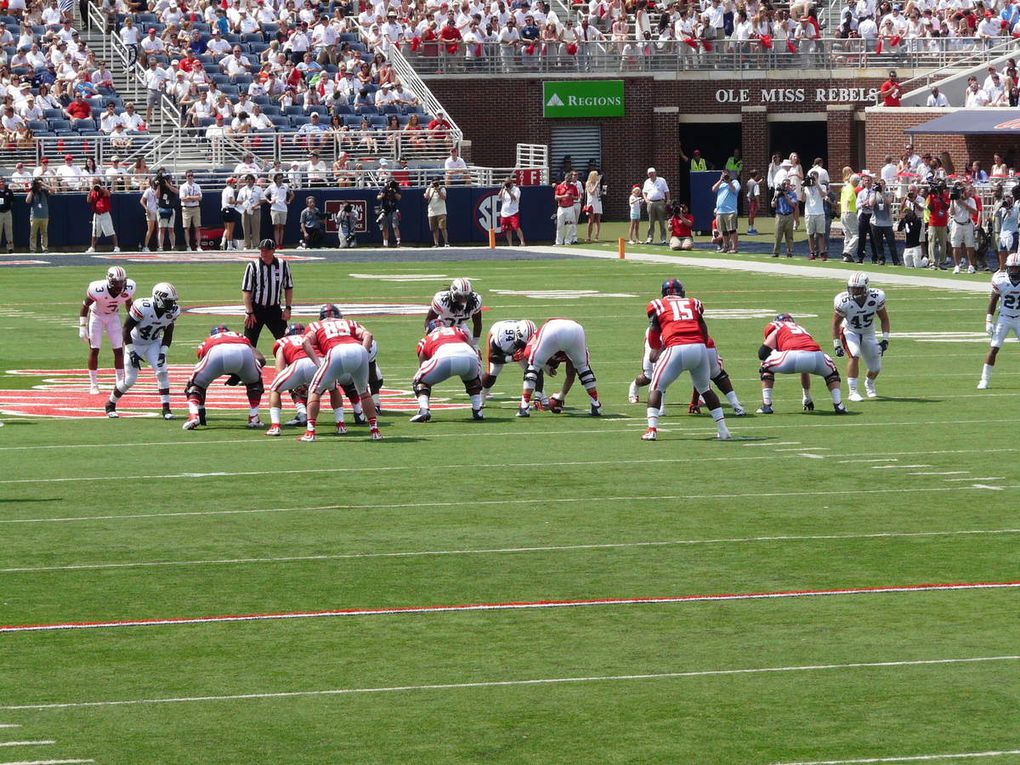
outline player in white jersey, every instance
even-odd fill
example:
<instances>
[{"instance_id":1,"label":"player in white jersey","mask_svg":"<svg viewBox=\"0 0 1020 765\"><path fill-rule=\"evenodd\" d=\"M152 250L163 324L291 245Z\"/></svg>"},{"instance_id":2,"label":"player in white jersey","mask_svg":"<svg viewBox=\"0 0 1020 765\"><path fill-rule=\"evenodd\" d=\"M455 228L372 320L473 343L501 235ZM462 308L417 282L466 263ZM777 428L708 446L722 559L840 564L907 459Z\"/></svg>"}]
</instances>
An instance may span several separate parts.
<instances>
[{"instance_id":1,"label":"player in white jersey","mask_svg":"<svg viewBox=\"0 0 1020 765\"><path fill-rule=\"evenodd\" d=\"M847 290L835 296L832 328L833 346L837 356L848 355L847 378L849 392L848 399L857 402L864 400L858 392L859 361L863 356L867 369L865 387L868 398L876 398L875 380L881 370L881 359L889 345L890 324L883 290L869 288L869 277L862 272L854 272L847 281ZM881 323L882 339L877 341L875 331L875 319L876 315Z\"/></svg>"},{"instance_id":2,"label":"player in white jersey","mask_svg":"<svg viewBox=\"0 0 1020 765\"><path fill-rule=\"evenodd\" d=\"M1011 331L1020 339L1020 255L1013 253L1006 257L1006 270L997 272L992 276L991 293L986 316L986 331L991 337L990 348L986 357L980 380L977 386L979 390L987 389L992 371L998 352ZM997 304L999 308L998 320L993 323L994 316Z\"/></svg>"},{"instance_id":3,"label":"player in white jersey","mask_svg":"<svg viewBox=\"0 0 1020 765\"><path fill-rule=\"evenodd\" d=\"M540 371L544 371L546 375L555 375L560 363L566 363L566 375L561 390L549 398L548 409L554 413L562 412L564 400L577 377L589 396L590 416L601 416L601 404L598 398L595 375L590 365L590 358L584 330L580 324L572 320L555 318L547 320L531 338L523 350L514 355L527 360L527 367L524 377L520 405L516 417L529 417L532 397L536 388Z\"/></svg>"},{"instance_id":4,"label":"player in white jersey","mask_svg":"<svg viewBox=\"0 0 1020 765\"><path fill-rule=\"evenodd\" d=\"M537 330L534 322L527 320L503 320L492 324L488 333L486 345L487 349L487 372L482 375L483 395L485 399L491 398L491 392L503 367L507 364L514 362L514 355L520 353ZM540 372L536 390L532 398L537 409L547 405L548 397L543 394L543 374ZM525 372L528 363L522 358L518 358L517 362Z\"/></svg>"},{"instance_id":5,"label":"player in white jersey","mask_svg":"<svg viewBox=\"0 0 1020 765\"><path fill-rule=\"evenodd\" d=\"M107 417L118 418L117 401L135 384L143 358L155 370L162 406L162 417L168 420L173 418L170 408L170 388L166 357L172 342L175 323L181 313L176 289L171 283L162 282L154 285L151 297L134 302L123 328L123 339L129 362L124 381L117 383L105 407Z\"/></svg>"},{"instance_id":6,"label":"player in white jersey","mask_svg":"<svg viewBox=\"0 0 1020 765\"><path fill-rule=\"evenodd\" d=\"M98 378L98 360L104 331L108 337L113 350L116 379L119 383L124 377L123 334L120 319L120 305L130 311L136 287L135 282L127 278L125 270L119 266L113 266L108 269L105 280L97 280L89 283L79 316L79 338L89 345L88 365L91 395L99 395Z\"/></svg>"},{"instance_id":7,"label":"player in white jersey","mask_svg":"<svg viewBox=\"0 0 1020 765\"><path fill-rule=\"evenodd\" d=\"M443 326L463 329L468 335L473 346L477 347L482 329L482 297L473 290L470 280L465 278L457 278L451 284L450 289L437 292L434 297L425 321L426 327L432 320L439 320ZM469 319L472 326L468 328Z\"/></svg>"}]
</instances>

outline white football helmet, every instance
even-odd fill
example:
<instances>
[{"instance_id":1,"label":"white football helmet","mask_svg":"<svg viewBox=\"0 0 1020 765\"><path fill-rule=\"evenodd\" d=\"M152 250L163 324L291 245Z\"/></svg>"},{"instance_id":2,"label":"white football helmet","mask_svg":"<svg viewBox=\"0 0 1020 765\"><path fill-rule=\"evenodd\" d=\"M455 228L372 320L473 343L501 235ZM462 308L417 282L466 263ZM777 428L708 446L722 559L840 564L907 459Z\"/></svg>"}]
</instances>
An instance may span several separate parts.
<instances>
[{"instance_id":1,"label":"white football helmet","mask_svg":"<svg viewBox=\"0 0 1020 765\"><path fill-rule=\"evenodd\" d=\"M523 348L535 333L536 329L534 322L527 320L522 320L517 323L516 339L515 344L518 348Z\"/></svg>"},{"instance_id":2,"label":"white football helmet","mask_svg":"<svg viewBox=\"0 0 1020 765\"><path fill-rule=\"evenodd\" d=\"M124 287L127 278L125 269L119 266L111 266L106 273L107 283L110 288L116 287L118 290Z\"/></svg>"},{"instance_id":3,"label":"white football helmet","mask_svg":"<svg viewBox=\"0 0 1020 765\"><path fill-rule=\"evenodd\" d=\"M849 278L847 282L847 288L851 297L861 297L866 295L870 281L868 275L862 272L855 272Z\"/></svg>"},{"instance_id":4,"label":"white football helmet","mask_svg":"<svg viewBox=\"0 0 1020 765\"><path fill-rule=\"evenodd\" d=\"M176 306L178 301L178 294L174 286L170 283L165 282L161 282L154 285L152 292L152 298L156 307L164 312L173 310Z\"/></svg>"},{"instance_id":5,"label":"white football helmet","mask_svg":"<svg viewBox=\"0 0 1020 765\"><path fill-rule=\"evenodd\" d=\"M465 278L458 278L451 283L450 290L451 293L454 298L465 300L469 297L472 292L472 285L469 279Z\"/></svg>"},{"instance_id":6,"label":"white football helmet","mask_svg":"<svg viewBox=\"0 0 1020 765\"><path fill-rule=\"evenodd\" d=\"M1013 253L1007 256L1005 264L1007 273L1012 280L1020 277L1020 254Z\"/></svg>"}]
</instances>

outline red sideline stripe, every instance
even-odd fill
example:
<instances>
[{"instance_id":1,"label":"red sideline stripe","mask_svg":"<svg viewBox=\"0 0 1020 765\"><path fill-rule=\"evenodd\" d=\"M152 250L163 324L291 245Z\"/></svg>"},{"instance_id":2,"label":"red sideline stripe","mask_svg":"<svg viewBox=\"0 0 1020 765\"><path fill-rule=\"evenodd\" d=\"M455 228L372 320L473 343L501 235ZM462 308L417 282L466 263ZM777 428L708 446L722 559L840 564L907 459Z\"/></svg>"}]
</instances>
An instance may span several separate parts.
<instances>
[{"instance_id":1,"label":"red sideline stripe","mask_svg":"<svg viewBox=\"0 0 1020 765\"><path fill-rule=\"evenodd\" d=\"M196 624L250 621L429 613L625 605L747 600L934 591L1019 588L1020 581L930 584L916 584L820 590L802 590L725 594L696 594L676 596L558 600L419 606L402 606L386 608L346 609L315 611L143 619L0 626L0 633Z\"/></svg>"}]
</instances>

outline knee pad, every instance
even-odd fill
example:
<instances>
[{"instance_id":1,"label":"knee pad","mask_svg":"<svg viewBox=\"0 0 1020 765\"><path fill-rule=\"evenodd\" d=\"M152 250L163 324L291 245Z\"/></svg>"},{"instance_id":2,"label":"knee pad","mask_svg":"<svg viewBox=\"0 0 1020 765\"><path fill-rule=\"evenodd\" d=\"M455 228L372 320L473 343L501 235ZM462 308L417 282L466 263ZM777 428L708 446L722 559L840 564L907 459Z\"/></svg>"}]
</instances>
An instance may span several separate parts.
<instances>
[{"instance_id":1,"label":"knee pad","mask_svg":"<svg viewBox=\"0 0 1020 765\"><path fill-rule=\"evenodd\" d=\"M264 383L260 380L257 382L245 385L248 399L250 404L255 405L261 400L264 392Z\"/></svg>"},{"instance_id":2,"label":"knee pad","mask_svg":"<svg viewBox=\"0 0 1020 765\"><path fill-rule=\"evenodd\" d=\"M422 396L420 395L431 396L431 386L425 382L419 381L415 381L413 385L413 391L416 396Z\"/></svg>"},{"instance_id":3,"label":"knee pad","mask_svg":"<svg viewBox=\"0 0 1020 765\"><path fill-rule=\"evenodd\" d=\"M578 378L580 382L585 388L589 388L595 385L596 379L594 372L593 372L590 367L578 371Z\"/></svg>"},{"instance_id":4,"label":"knee pad","mask_svg":"<svg viewBox=\"0 0 1020 765\"><path fill-rule=\"evenodd\" d=\"M372 362L369 369L369 386L370 392L374 395L379 393L382 388L384 383L384 379L376 363Z\"/></svg>"},{"instance_id":5,"label":"knee pad","mask_svg":"<svg viewBox=\"0 0 1020 765\"><path fill-rule=\"evenodd\" d=\"M530 364L524 374L524 384L534 389L537 385L539 378L539 372L537 368L531 365Z\"/></svg>"},{"instance_id":6,"label":"knee pad","mask_svg":"<svg viewBox=\"0 0 1020 765\"><path fill-rule=\"evenodd\" d=\"M825 383L828 385L834 383L840 383L841 379L838 371L834 371L828 375L823 378Z\"/></svg>"},{"instance_id":7,"label":"knee pad","mask_svg":"<svg viewBox=\"0 0 1020 765\"><path fill-rule=\"evenodd\" d=\"M761 366L759 370L760 380L765 381L774 382L775 378L774 373L768 370Z\"/></svg>"},{"instance_id":8,"label":"knee pad","mask_svg":"<svg viewBox=\"0 0 1020 765\"><path fill-rule=\"evenodd\" d=\"M340 387L352 405L360 403L361 398L360 394L353 383L349 383Z\"/></svg>"},{"instance_id":9,"label":"knee pad","mask_svg":"<svg viewBox=\"0 0 1020 765\"><path fill-rule=\"evenodd\" d=\"M162 390L169 389L170 386L168 369L164 368L155 370L159 389Z\"/></svg>"},{"instance_id":10,"label":"knee pad","mask_svg":"<svg viewBox=\"0 0 1020 765\"><path fill-rule=\"evenodd\" d=\"M716 387L721 387L725 382L729 381L729 375L725 370L721 370L719 374L711 378L716 385Z\"/></svg>"},{"instance_id":11,"label":"knee pad","mask_svg":"<svg viewBox=\"0 0 1020 765\"><path fill-rule=\"evenodd\" d=\"M465 390L468 395L475 395L481 392L482 388L482 384L479 377L476 377L471 380L465 382Z\"/></svg>"},{"instance_id":12,"label":"knee pad","mask_svg":"<svg viewBox=\"0 0 1020 765\"><path fill-rule=\"evenodd\" d=\"M196 401L200 407L205 405L206 389L196 385L193 379L188 381L185 390L185 394L188 399Z\"/></svg>"}]
</instances>

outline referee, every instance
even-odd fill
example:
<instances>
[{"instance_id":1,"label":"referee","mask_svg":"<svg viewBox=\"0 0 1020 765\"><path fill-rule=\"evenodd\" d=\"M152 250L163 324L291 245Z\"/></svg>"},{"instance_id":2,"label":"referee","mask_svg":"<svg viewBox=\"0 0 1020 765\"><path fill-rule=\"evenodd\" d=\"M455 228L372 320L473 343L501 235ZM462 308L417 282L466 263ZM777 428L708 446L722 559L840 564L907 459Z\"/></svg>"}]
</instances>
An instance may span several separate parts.
<instances>
[{"instance_id":1,"label":"referee","mask_svg":"<svg viewBox=\"0 0 1020 765\"><path fill-rule=\"evenodd\" d=\"M288 263L275 257L276 244L273 239L266 238L259 244L259 260L249 262L246 267L242 283L242 292L246 315L244 334L255 347L264 325L277 339L285 335L287 324L291 316L293 283ZM281 293L285 301L281 308Z\"/></svg>"}]
</instances>

